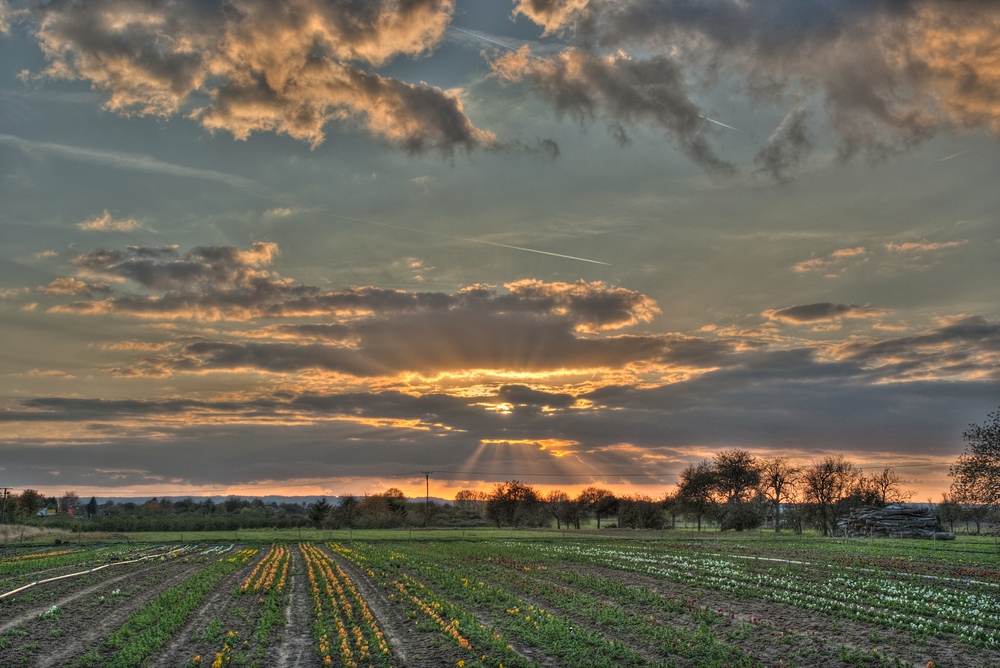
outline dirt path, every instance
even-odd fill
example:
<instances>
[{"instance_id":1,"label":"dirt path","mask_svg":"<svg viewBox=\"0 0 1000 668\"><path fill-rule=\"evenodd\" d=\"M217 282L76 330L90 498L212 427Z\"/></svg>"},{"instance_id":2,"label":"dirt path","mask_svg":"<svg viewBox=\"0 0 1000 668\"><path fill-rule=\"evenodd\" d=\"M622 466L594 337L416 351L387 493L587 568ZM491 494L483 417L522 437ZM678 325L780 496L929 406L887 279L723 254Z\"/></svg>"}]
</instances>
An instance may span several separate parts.
<instances>
[{"instance_id":1,"label":"dirt path","mask_svg":"<svg viewBox=\"0 0 1000 668\"><path fill-rule=\"evenodd\" d=\"M291 563L289 571L289 602L285 610L286 626L282 634L281 642L271 647L268 658L268 665L290 668L320 666L321 662L313 647L313 641L309 625L311 616L309 603L310 599L307 585L308 581L305 569L305 564L299 549L290 546Z\"/></svg>"}]
</instances>

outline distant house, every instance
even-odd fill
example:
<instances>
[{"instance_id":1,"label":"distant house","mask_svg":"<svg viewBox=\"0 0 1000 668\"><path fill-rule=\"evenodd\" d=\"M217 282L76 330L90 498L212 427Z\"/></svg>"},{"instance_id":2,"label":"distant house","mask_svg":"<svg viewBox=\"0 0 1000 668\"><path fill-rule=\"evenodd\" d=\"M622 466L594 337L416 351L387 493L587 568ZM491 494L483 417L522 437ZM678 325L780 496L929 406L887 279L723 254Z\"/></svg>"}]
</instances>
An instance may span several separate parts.
<instances>
[{"instance_id":1,"label":"distant house","mask_svg":"<svg viewBox=\"0 0 1000 668\"><path fill-rule=\"evenodd\" d=\"M50 508L44 508L46 509L39 510L36 514L37 517L43 517L52 516L57 514L57 510Z\"/></svg>"}]
</instances>

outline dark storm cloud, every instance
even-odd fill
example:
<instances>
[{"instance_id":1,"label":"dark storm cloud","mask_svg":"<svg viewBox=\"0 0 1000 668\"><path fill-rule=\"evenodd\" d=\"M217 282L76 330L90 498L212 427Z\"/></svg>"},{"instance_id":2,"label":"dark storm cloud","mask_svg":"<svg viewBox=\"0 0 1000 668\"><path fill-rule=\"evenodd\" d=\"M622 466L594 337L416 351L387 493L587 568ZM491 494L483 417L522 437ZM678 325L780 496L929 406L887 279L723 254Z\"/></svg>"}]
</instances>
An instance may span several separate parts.
<instances>
[{"instance_id":1,"label":"dark storm cloud","mask_svg":"<svg viewBox=\"0 0 1000 668\"><path fill-rule=\"evenodd\" d=\"M43 75L54 79L82 79L108 95L105 108L126 115L151 115L167 117L183 112L209 129L230 132L236 139L246 139L252 132L275 131L317 145L325 139L325 127L334 120L354 120L372 134L413 152L434 150L448 156L456 150L495 146L494 134L477 129L464 113L457 95L423 83L416 85L367 71L361 65L379 66L397 56L420 56L439 43L454 10L452 0L381 0L359 3L332 3L319 0L293 0L279 3L257 0L159 2L155 0L69 0L61 2L33 3L26 19L48 62ZM205 99L204 107L190 108ZM0 20L6 26L6 12Z\"/></svg>"},{"instance_id":2,"label":"dark storm cloud","mask_svg":"<svg viewBox=\"0 0 1000 668\"><path fill-rule=\"evenodd\" d=\"M984 0L692 0L517 0L514 9L544 27L547 33L563 34L575 42L575 49L558 56L531 59L526 52L498 57L495 67L505 78L529 78L538 93L558 110L592 114L594 89L617 90L622 103L602 108L610 122L631 122L649 104L661 105L663 114L699 114L675 82L684 79L710 82L727 75L740 76L753 96L780 97L789 92L816 92L822 94L829 124L839 136L839 153L843 160L861 153L874 161L910 148L943 129L985 128L1000 133L1000 76L992 56L1000 46L1000 5ZM755 161L760 170L783 181L804 160L810 146L803 114L799 114L783 138L772 138L761 148ZM647 77L636 77L637 69L652 70L668 56L671 66ZM678 91L669 98L646 90L655 83ZM628 61L619 50L647 54ZM588 63L607 63L592 73ZM626 67L612 67L610 63L627 63Z\"/></svg>"},{"instance_id":3,"label":"dark storm cloud","mask_svg":"<svg viewBox=\"0 0 1000 668\"><path fill-rule=\"evenodd\" d=\"M885 311L868 305L862 306L823 302L814 304L798 305L765 311L762 315L773 321L796 324L823 322L828 322L842 318L869 318L884 315Z\"/></svg>"}]
</instances>

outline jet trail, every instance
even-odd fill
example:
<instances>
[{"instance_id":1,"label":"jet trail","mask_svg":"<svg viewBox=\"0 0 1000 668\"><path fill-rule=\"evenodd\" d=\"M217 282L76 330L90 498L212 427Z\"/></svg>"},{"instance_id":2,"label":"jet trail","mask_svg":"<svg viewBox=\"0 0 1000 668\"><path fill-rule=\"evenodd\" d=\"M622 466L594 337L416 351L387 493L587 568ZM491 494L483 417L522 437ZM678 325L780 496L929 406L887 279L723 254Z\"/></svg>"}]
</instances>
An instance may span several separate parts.
<instances>
[{"instance_id":1,"label":"jet trail","mask_svg":"<svg viewBox=\"0 0 1000 668\"><path fill-rule=\"evenodd\" d=\"M945 157L935 160L931 164L947 161L960 156L975 149L973 147Z\"/></svg>"},{"instance_id":2,"label":"jet trail","mask_svg":"<svg viewBox=\"0 0 1000 668\"><path fill-rule=\"evenodd\" d=\"M545 255L611 267L611 263L546 251L487 241L461 237L430 231L378 222L369 220L335 214L327 212L330 216L342 219L401 230L425 234L464 242L475 243Z\"/></svg>"},{"instance_id":3,"label":"jet trail","mask_svg":"<svg viewBox=\"0 0 1000 668\"><path fill-rule=\"evenodd\" d=\"M721 126L735 131L741 132L743 131L739 129L721 122L703 115L699 115L699 117L710 122Z\"/></svg>"},{"instance_id":4,"label":"jet trail","mask_svg":"<svg viewBox=\"0 0 1000 668\"><path fill-rule=\"evenodd\" d=\"M463 33L484 41L489 42L514 51L518 51L518 48L508 44L499 41L474 32L453 26L448 27L452 29ZM530 57L537 58L535 55Z\"/></svg>"},{"instance_id":5,"label":"jet trail","mask_svg":"<svg viewBox=\"0 0 1000 668\"><path fill-rule=\"evenodd\" d=\"M518 52L518 48L508 44L499 41L474 32L451 25L449 28L471 36L476 38ZM710 122L735 131L742 132L742 130L726 124L722 122L700 114L699 117ZM533 55L529 53L529 57L538 60L543 60L542 58Z\"/></svg>"}]
</instances>

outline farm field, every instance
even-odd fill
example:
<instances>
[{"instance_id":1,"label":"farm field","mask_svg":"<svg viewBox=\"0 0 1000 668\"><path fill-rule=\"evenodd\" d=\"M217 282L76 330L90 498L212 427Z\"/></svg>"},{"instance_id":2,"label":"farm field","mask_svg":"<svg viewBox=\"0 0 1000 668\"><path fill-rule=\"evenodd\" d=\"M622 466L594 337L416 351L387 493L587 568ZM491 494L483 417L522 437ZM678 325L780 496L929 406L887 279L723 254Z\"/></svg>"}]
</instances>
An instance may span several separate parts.
<instances>
[{"instance_id":1,"label":"farm field","mask_svg":"<svg viewBox=\"0 0 1000 668\"><path fill-rule=\"evenodd\" d=\"M574 667L661 666L690 667L887 666L1000 666L1000 573L994 542L936 544L916 541L699 539L672 533L639 539L540 537L525 540L494 532L491 539L406 540L395 537L262 542L146 543L7 548L0 563L0 666L251 666Z\"/></svg>"}]
</instances>

